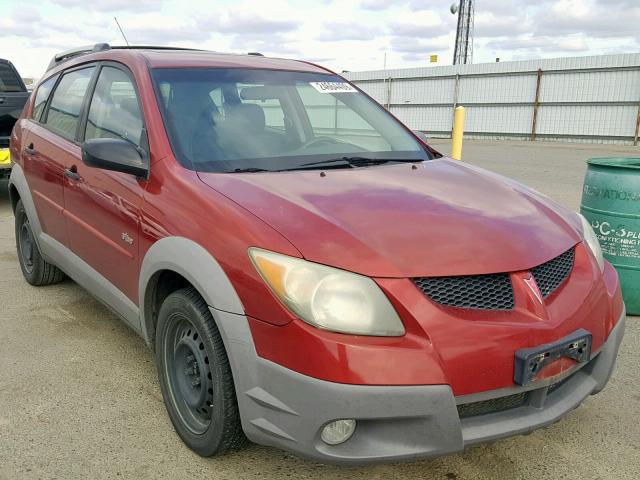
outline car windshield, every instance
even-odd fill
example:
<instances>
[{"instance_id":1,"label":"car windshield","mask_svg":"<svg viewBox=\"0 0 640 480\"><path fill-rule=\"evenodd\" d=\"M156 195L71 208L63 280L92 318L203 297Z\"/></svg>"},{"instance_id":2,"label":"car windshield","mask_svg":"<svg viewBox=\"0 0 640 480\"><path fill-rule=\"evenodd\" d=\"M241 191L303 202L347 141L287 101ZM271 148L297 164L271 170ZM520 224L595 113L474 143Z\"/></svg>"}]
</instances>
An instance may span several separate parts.
<instances>
[{"instance_id":1,"label":"car windshield","mask_svg":"<svg viewBox=\"0 0 640 480\"><path fill-rule=\"evenodd\" d=\"M184 167L198 171L219 172L272 171L317 168L342 168L392 162L422 161L431 158L430 154L411 134L380 106L339 77L332 75L300 72L247 69L178 68L174 69L155 69L152 73L166 128L175 154Z\"/></svg>"}]
</instances>

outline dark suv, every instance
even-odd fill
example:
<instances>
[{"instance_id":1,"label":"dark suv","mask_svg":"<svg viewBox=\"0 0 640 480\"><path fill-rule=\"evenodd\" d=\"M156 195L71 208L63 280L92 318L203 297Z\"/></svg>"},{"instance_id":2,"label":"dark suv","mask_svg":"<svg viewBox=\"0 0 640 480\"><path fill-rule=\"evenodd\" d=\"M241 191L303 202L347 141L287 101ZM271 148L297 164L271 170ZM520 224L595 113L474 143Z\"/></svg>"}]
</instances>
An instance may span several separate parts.
<instances>
[{"instance_id":1,"label":"dark suv","mask_svg":"<svg viewBox=\"0 0 640 480\"><path fill-rule=\"evenodd\" d=\"M11 131L21 112L29 96L29 94L24 83L15 68L8 60L0 59L0 180L4 177L8 177L11 169L11 162L8 149Z\"/></svg>"},{"instance_id":2,"label":"dark suv","mask_svg":"<svg viewBox=\"0 0 640 480\"><path fill-rule=\"evenodd\" d=\"M161 388L170 419L187 446L205 456L241 446L246 438L328 462L355 463L417 458L459 451L470 444L521 433L552 423L606 386L624 331L625 314L616 271L603 258L595 233L583 217L510 180L440 155L359 89L325 68L304 62L257 56L155 48L113 48L105 44L56 56L14 130L10 149L16 161L10 181L18 254L25 279L33 285L48 285L69 275L119 315L154 348Z\"/></svg>"}]
</instances>

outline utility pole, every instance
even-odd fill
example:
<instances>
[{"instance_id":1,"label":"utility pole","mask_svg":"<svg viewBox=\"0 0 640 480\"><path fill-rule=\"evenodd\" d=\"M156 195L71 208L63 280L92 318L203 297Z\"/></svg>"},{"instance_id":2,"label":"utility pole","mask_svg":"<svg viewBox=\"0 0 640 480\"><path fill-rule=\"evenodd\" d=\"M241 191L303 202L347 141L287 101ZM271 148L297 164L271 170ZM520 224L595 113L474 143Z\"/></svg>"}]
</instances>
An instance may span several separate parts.
<instances>
[{"instance_id":1,"label":"utility pole","mask_svg":"<svg viewBox=\"0 0 640 480\"><path fill-rule=\"evenodd\" d=\"M473 40L474 18L474 0L459 0L459 3L454 2L450 8L451 14L458 14L453 63L454 65L461 64L471 64L473 57Z\"/></svg>"}]
</instances>

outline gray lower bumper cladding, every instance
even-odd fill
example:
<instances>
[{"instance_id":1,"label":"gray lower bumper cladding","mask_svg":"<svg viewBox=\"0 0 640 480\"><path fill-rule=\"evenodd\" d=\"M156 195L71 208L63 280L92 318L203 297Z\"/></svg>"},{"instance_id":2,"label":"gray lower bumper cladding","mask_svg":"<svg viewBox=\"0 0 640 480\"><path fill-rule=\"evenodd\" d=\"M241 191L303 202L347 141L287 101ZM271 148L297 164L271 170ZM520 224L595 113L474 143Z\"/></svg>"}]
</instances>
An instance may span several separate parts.
<instances>
[{"instance_id":1,"label":"gray lower bumper cladding","mask_svg":"<svg viewBox=\"0 0 640 480\"><path fill-rule=\"evenodd\" d=\"M243 428L248 438L257 443L281 448L324 463L337 464L361 464L427 458L461 451L468 445L529 432L554 422L576 407L590 395L598 392L604 387L612 373L618 349L624 333L625 315L621 318L605 343L582 368L572 371L564 378L537 382L526 387L516 387L455 398L447 385L417 386L368 386L337 384L305 376L258 357L253 346L245 317L211 309L223 334L233 371ZM325 444L320 437L322 428L328 423L340 419L357 419L357 425L353 436L343 444L332 446ZM489 413L467 416L458 414L462 405L481 404L505 397L520 399L518 406Z\"/></svg>"}]
</instances>

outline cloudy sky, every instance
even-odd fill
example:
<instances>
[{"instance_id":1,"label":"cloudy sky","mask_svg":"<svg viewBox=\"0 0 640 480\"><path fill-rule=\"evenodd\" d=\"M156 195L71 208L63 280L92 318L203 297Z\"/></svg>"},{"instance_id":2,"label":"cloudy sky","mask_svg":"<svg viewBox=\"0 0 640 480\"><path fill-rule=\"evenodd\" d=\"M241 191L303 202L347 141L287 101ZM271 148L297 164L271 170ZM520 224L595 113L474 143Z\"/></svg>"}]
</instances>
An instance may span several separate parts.
<instances>
[{"instance_id":1,"label":"cloudy sky","mask_svg":"<svg viewBox=\"0 0 640 480\"><path fill-rule=\"evenodd\" d=\"M439 54L439 64L451 64L456 17L449 12L450 0L102 0L59 0L37 1L0 0L0 58L9 58L24 76L40 76L54 53L77 46L105 41L114 44L124 43L112 17L117 16L130 43L181 46L236 52L259 51L265 54L311 60L338 71L381 69L387 51L387 68L426 65L430 54ZM474 63L493 61L499 56L502 61L640 51L640 0L476 0Z\"/></svg>"}]
</instances>

